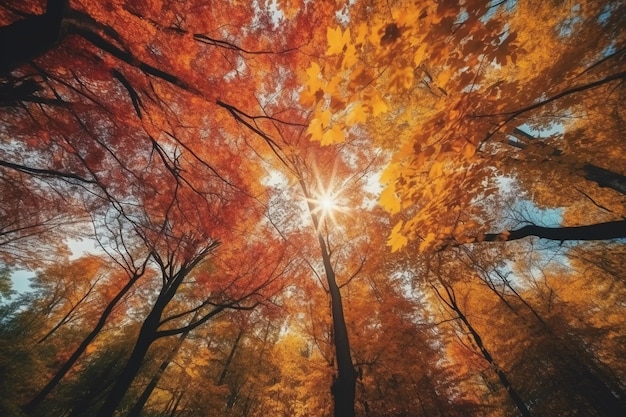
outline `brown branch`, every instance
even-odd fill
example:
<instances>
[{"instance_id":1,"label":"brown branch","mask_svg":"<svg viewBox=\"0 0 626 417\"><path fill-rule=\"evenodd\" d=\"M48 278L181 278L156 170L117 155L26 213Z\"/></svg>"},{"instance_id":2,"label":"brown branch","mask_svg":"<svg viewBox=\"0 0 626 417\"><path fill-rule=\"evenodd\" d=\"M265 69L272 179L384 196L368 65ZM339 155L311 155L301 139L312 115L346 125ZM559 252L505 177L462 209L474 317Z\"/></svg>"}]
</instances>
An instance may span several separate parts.
<instances>
[{"instance_id":1,"label":"brown branch","mask_svg":"<svg viewBox=\"0 0 626 417\"><path fill-rule=\"evenodd\" d=\"M45 169L29 167L24 165L17 164L6 161L0 160L0 166L18 171L26 174L47 177L52 177L61 178L66 180L71 179L90 184L96 184L97 181L88 179L81 176L77 174L69 172L65 172L49 169Z\"/></svg>"},{"instance_id":2,"label":"brown branch","mask_svg":"<svg viewBox=\"0 0 626 417\"><path fill-rule=\"evenodd\" d=\"M509 241L516 240L531 236L535 236L540 238L559 241L571 241L580 240L584 241L607 240L622 238L626 238L626 220L614 221L581 226L551 227L544 227L531 224L521 228L501 233L493 233L485 234L483 241Z\"/></svg>"}]
</instances>

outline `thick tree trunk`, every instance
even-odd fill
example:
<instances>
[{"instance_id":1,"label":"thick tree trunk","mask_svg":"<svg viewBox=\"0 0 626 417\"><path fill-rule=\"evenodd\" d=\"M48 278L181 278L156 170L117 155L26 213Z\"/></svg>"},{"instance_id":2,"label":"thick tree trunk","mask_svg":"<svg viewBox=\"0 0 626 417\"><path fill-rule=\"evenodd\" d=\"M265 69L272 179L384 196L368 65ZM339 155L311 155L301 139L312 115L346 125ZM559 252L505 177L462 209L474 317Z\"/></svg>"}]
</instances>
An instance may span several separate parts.
<instances>
[{"instance_id":1,"label":"thick tree trunk","mask_svg":"<svg viewBox=\"0 0 626 417\"><path fill-rule=\"evenodd\" d=\"M40 56L53 48L63 38L62 23L64 14L68 4L68 0L48 0L46 10L43 15L31 15L6 26L0 28L0 75L5 75L20 66Z\"/></svg>"},{"instance_id":2,"label":"thick tree trunk","mask_svg":"<svg viewBox=\"0 0 626 417\"><path fill-rule=\"evenodd\" d=\"M316 208L304 180L300 179L300 186L308 201L308 207L316 233L318 239L327 281L331 298L331 307L335 353L337 362L337 374L332 384L331 389L334 405L334 417L355 417L355 407L357 373L352 361L351 352L340 289L336 281L336 276L331 260L331 256L324 238L320 232L319 218L316 213Z\"/></svg>"},{"instance_id":3,"label":"thick tree trunk","mask_svg":"<svg viewBox=\"0 0 626 417\"><path fill-rule=\"evenodd\" d=\"M352 362L348 333L344 315L341 295L340 290L336 282L336 278L326 246L322 236L318 234L325 270L327 280L331 297L331 309L332 313L334 341L337 363L337 375L331 387L331 391L334 403L334 417L354 417L355 413L354 405L355 401L356 385L357 373Z\"/></svg>"},{"instance_id":4,"label":"thick tree trunk","mask_svg":"<svg viewBox=\"0 0 626 417\"><path fill-rule=\"evenodd\" d=\"M155 305L142 326L138 337L132 352L125 365L121 373L117 378L104 403L96 415L96 417L112 417L132 383L136 376L139 372L149 348L155 339L161 316L166 304L158 301Z\"/></svg>"},{"instance_id":5,"label":"thick tree trunk","mask_svg":"<svg viewBox=\"0 0 626 417\"><path fill-rule=\"evenodd\" d=\"M530 236L534 236L545 239L561 241L582 240L586 241L597 240L607 240L621 238L626 238L626 220L615 221L582 226L560 227L551 228L534 225L528 225L518 229L509 231L502 233L491 233L485 235L483 241L509 241L521 239Z\"/></svg>"},{"instance_id":6,"label":"thick tree trunk","mask_svg":"<svg viewBox=\"0 0 626 417\"><path fill-rule=\"evenodd\" d=\"M145 388L133 407L128 414L127 417L139 417L146 403L157 386L162 376L171 362L177 354L190 331L185 331L180 337L175 346L168 354L165 360L161 364L158 370Z\"/></svg>"}]
</instances>

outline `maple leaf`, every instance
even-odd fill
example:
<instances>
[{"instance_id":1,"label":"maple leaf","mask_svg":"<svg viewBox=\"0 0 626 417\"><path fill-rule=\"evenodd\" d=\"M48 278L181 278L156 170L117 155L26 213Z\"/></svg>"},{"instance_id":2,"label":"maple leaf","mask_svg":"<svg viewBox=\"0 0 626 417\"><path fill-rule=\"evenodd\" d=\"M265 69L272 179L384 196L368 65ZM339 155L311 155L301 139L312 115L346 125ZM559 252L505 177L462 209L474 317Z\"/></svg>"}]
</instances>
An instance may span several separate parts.
<instances>
[{"instance_id":1,"label":"maple leaf","mask_svg":"<svg viewBox=\"0 0 626 417\"><path fill-rule=\"evenodd\" d=\"M417 68L422 62L424 58L426 53L427 45L428 44L424 43L418 48L414 56L414 63Z\"/></svg>"},{"instance_id":2,"label":"maple leaf","mask_svg":"<svg viewBox=\"0 0 626 417\"><path fill-rule=\"evenodd\" d=\"M362 123L367 121L367 117L364 106L361 104L354 104L349 110L346 117L346 123L349 125L353 125L358 123Z\"/></svg>"},{"instance_id":3,"label":"maple leaf","mask_svg":"<svg viewBox=\"0 0 626 417\"><path fill-rule=\"evenodd\" d=\"M342 33L341 27L334 28L336 29L330 28L327 29L327 39L329 47L327 51L326 50L326 55L333 55L345 52L346 45L350 42L351 37L349 29Z\"/></svg>"},{"instance_id":4,"label":"maple leaf","mask_svg":"<svg viewBox=\"0 0 626 417\"><path fill-rule=\"evenodd\" d=\"M342 126L340 124L336 124L329 129L322 135L320 142L322 146L326 146L334 144L343 142L345 141L345 137Z\"/></svg>"},{"instance_id":5,"label":"maple leaf","mask_svg":"<svg viewBox=\"0 0 626 417\"><path fill-rule=\"evenodd\" d=\"M311 134L311 139L317 141L321 140L323 133L322 121L318 118L315 118L311 120L307 129L307 133Z\"/></svg>"},{"instance_id":6,"label":"maple leaf","mask_svg":"<svg viewBox=\"0 0 626 417\"><path fill-rule=\"evenodd\" d=\"M307 76L307 80L306 84L311 92L315 92L324 87L324 85L321 79L321 67L316 63L314 61L306 71Z\"/></svg>"},{"instance_id":7,"label":"maple leaf","mask_svg":"<svg viewBox=\"0 0 626 417\"><path fill-rule=\"evenodd\" d=\"M354 45L350 44L345 48L345 53L343 57L342 64L342 68L345 68L344 69L353 67L357 62L357 58L356 49Z\"/></svg>"},{"instance_id":8,"label":"maple leaf","mask_svg":"<svg viewBox=\"0 0 626 417\"><path fill-rule=\"evenodd\" d=\"M327 128L330 127L330 124L332 116L330 109L326 109L321 112L317 118L317 119L323 128Z\"/></svg>"},{"instance_id":9,"label":"maple leaf","mask_svg":"<svg viewBox=\"0 0 626 417\"><path fill-rule=\"evenodd\" d=\"M403 248L408 242L408 238L401 234L401 230L403 225L403 221L399 221L396 225L392 230L386 244L391 247L391 252L395 252Z\"/></svg>"},{"instance_id":10,"label":"maple leaf","mask_svg":"<svg viewBox=\"0 0 626 417\"><path fill-rule=\"evenodd\" d=\"M425 239L421 242L419 247L419 251L423 253L424 252L429 248L431 247L434 242L436 237L434 233L430 232L431 233L428 233Z\"/></svg>"},{"instance_id":11,"label":"maple leaf","mask_svg":"<svg viewBox=\"0 0 626 417\"><path fill-rule=\"evenodd\" d=\"M380 95L376 94L373 98L372 96L371 102L372 112L374 116L377 116L381 114L385 113L390 109L385 101Z\"/></svg>"},{"instance_id":12,"label":"maple leaf","mask_svg":"<svg viewBox=\"0 0 626 417\"><path fill-rule=\"evenodd\" d=\"M401 208L401 202L396 194L395 190L395 186L393 184L386 187L381 193L379 199L379 205L389 213L392 214L399 212Z\"/></svg>"}]
</instances>

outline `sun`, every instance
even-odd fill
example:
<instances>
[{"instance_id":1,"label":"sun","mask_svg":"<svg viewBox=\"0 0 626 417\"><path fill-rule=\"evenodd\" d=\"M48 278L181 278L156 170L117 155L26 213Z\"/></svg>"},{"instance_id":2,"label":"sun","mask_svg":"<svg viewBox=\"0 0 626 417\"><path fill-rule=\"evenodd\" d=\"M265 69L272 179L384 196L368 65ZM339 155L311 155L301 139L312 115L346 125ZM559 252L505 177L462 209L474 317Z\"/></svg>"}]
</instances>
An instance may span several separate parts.
<instances>
[{"instance_id":1,"label":"sun","mask_svg":"<svg viewBox=\"0 0 626 417\"><path fill-rule=\"evenodd\" d=\"M349 210L347 206L341 203L342 197L340 192L334 192L331 190L322 190L322 192L315 193L311 198L307 199L312 206L313 206L312 213L317 219L318 228L326 224L327 221L334 225L338 225L337 216L339 214L347 213Z\"/></svg>"},{"instance_id":2,"label":"sun","mask_svg":"<svg viewBox=\"0 0 626 417\"><path fill-rule=\"evenodd\" d=\"M344 214L348 213L350 209L346 201L346 193L345 182L337 181L336 174L336 167L333 163L332 171L324 176L323 172L314 167L313 171L315 182L312 186L311 190L307 192L308 195L306 199L312 216L319 233L319 228L331 225L338 226L338 216Z\"/></svg>"},{"instance_id":3,"label":"sun","mask_svg":"<svg viewBox=\"0 0 626 417\"><path fill-rule=\"evenodd\" d=\"M329 213L339 209L339 207L336 201L333 196L329 194L325 194L316 199L317 204L322 212Z\"/></svg>"}]
</instances>

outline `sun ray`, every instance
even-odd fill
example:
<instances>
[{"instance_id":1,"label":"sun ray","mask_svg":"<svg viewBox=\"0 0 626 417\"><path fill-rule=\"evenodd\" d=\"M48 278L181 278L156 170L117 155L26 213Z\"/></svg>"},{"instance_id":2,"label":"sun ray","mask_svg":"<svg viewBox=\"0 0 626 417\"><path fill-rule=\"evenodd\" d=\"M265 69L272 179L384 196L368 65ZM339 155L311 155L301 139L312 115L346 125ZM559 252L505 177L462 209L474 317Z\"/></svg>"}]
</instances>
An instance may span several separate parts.
<instances>
[{"instance_id":1,"label":"sun ray","mask_svg":"<svg viewBox=\"0 0 626 417\"><path fill-rule=\"evenodd\" d=\"M337 226L337 215L349 212L349 206L342 204L344 188L336 185L336 170L334 165L333 169L329 178L325 179L317 169L313 170L316 180L315 190L311 190L311 195L307 200L312 207L311 214L317 219L317 223L318 232L323 225L327 225L327 220L331 224Z\"/></svg>"}]
</instances>

